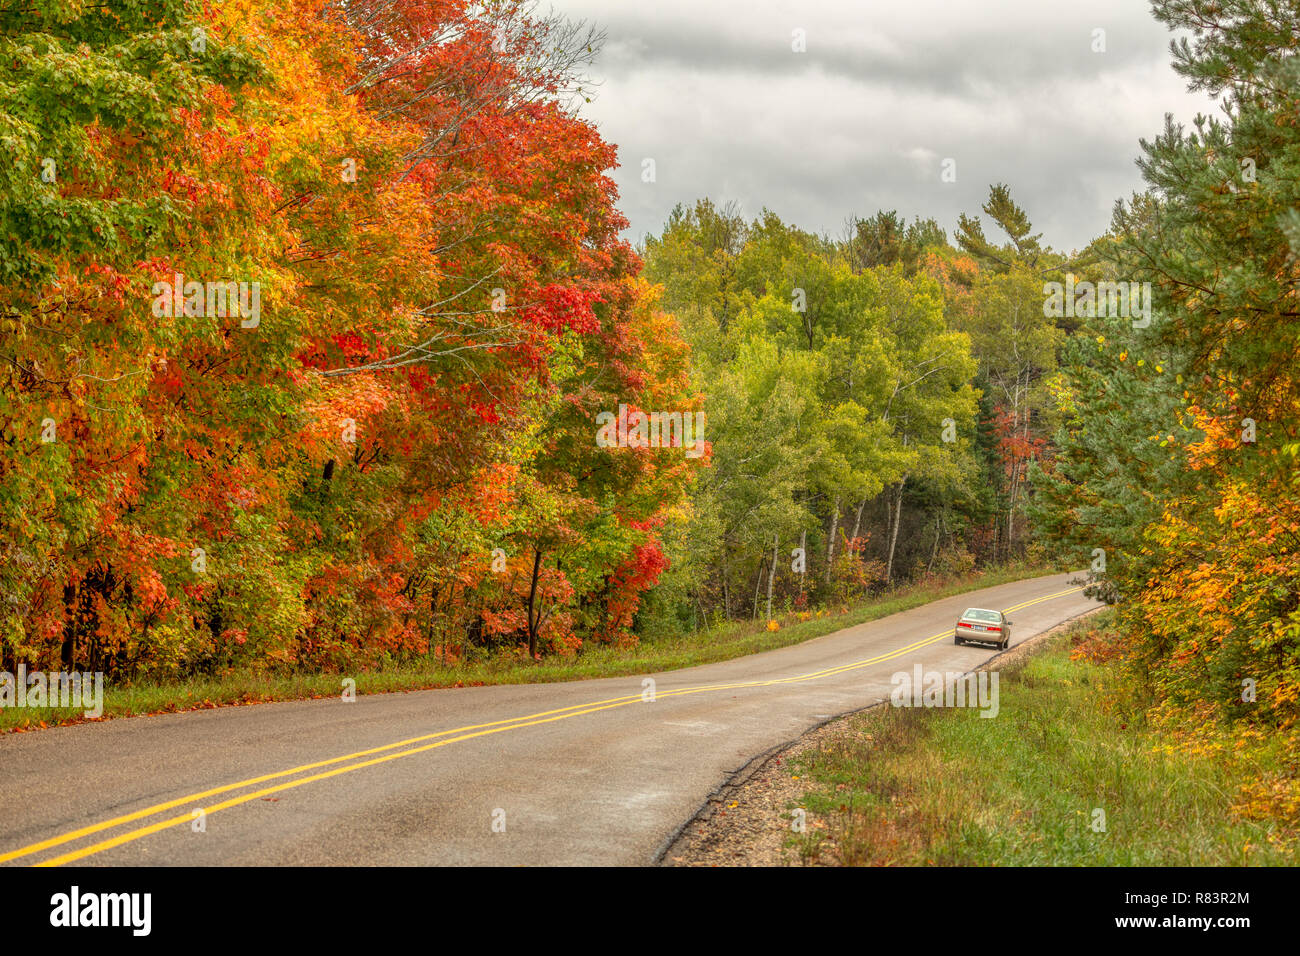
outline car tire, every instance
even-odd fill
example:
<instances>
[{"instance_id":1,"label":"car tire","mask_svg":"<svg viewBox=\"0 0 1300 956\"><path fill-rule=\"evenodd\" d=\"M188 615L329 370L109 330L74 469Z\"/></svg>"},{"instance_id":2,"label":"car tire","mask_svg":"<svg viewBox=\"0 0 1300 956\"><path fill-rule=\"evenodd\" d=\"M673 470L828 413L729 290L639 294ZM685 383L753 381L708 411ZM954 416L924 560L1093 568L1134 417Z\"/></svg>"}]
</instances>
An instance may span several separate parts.
<instances>
[{"instance_id":1,"label":"car tire","mask_svg":"<svg viewBox=\"0 0 1300 956\"><path fill-rule=\"evenodd\" d=\"M963 645L964 643L958 635L954 634L954 645Z\"/></svg>"},{"instance_id":2,"label":"car tire","mask_svg":"<svg viewBox=\"0 0 1300 956\"><path fill-rule=\"evenodd\" d=\"M1010 637L1009 632L1004 638L1001 644L1001 649L1004 651L1009 648L1010 641Z\"/></svg>"}]
</instances>

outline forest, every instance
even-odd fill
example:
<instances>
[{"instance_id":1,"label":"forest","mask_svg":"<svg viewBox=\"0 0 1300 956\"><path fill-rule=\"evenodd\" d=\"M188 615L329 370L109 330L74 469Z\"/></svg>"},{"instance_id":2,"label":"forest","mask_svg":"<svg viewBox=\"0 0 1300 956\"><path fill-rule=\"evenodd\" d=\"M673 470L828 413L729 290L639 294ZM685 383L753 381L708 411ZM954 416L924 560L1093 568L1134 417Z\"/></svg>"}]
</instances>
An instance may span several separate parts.
<instances>
[{"instance_id":1,"label":"forest","mask_svg":"<svg viewBox=\"0 0 1300 956\"><path fill-rule=\"evenodd\" d=\"M1110 228L1082 250L1053 250L1006 183L949 227L906 210L854 210L834 236L706 198L678 205L658 234L630 243L611 173L620 157L582 113L601 33L520 0L130 0L107 7L71 0L0 8L0 475L0 666L94 670L119 683L231 672L331 671L498 656L537 660L852 603L895 587L1010 565L1078 572L1115 609L1124 643L1093 652L1121 656L1147 675L1157 703L1199 716L1291 728L1300 712L1300 71L1293 25L1245 3L1157 0L1155 16L1182 31L1173 66L1189 85L1222 100L1223 112L1186 127L1170 122L1134 148L1145 189L1116 202Z\"/></svg>"}]
</instances>

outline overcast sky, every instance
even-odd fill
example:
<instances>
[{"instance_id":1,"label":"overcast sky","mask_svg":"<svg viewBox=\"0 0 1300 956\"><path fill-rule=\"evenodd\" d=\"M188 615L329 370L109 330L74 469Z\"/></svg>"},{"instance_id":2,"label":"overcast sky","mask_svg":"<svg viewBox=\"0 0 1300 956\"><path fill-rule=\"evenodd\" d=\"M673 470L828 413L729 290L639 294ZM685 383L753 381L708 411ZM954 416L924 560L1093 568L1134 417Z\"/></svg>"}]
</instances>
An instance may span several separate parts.
<instances>
[{"instance_id":1,"label":"overcast sky","mask_svg":"<svg viewBox=\"0 0 1300 956\"><path fill-rule=\"evenodd\" d=\"M1169 66L1169 33L1141 0L685 0L550 0L556 11L599 24L609 36L593 71L601 87L584 112L619 149L621 208L631 221L630 240L660 231L673 204L707 196L717 201L737 200L748 218L768 207L799 227L838 236L845 217L889 209L936 219L951 237L959 212L977 213L991 183L1006 182L1048 244L1062 251L1081 247L1108 227L1113 202L1140 187L1138 138L1157 135L1167 111L1183 122L1217 108L1206 97L1190 94ZM642 183L642 160L655 160L656 182ZM955 159L956 182L941 182L942 162ZM806 53L792 52L794 30L806 32ZM1104 29L1105 52L1093 52L1095 29Z\"/></svg>"}]
</instances>

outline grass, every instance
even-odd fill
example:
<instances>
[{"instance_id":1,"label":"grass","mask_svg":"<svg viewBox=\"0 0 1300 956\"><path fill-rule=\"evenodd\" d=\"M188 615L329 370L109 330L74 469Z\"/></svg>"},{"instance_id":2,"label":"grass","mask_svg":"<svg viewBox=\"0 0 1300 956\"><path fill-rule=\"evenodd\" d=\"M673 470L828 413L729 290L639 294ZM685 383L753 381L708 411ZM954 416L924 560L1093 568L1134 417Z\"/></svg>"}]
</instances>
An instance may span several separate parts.
<instances>
[{"instance_id":1,"label":"grass","mask_svg":"<svg viewBox=\"0 0 1300 956\"><path fill-rule=\"evenodd\" d=\"M842 865L993 865L1182 866L1293 865L1300 827L1284 816L1242 812L1244 798L1260 776L1286 779L1295 757L1284 746L1226 747L1198 755L1173 746L1166 731L1145 719L1149 701L1117 665L1071 660L1070 647L1110 623L1104 611L1051 638L1042 651L1012 664L1001 673L998 717L982 719L975 709L876 708L848 720L843 730L795 759L787 769L807 788L802 805L819 824L787 840L805 860Z\"/></svg>"},{"instance_id":2,"label":"grass","mask_svg":"<svg viewBox=\"0 0 1300 956\"><path fill-rule=\"evenodd\" d=\"M592 647L577 655L530 662L524 657L503 657L469 664L443 665L430 658L358 673L303 673L279 675L239 671L216 677L157 683L143 682L104 687L103 719L284 700L332 697L340 695L344 677L355 679L357 695L454 687L580 680L666 671L731 659L798 643L960 593L1050 573L1042 568L1014 564L954 582L938 582L908 587L839 611L824 611L801 622L793 612L778 616L779 630L769 630L765 621L733 621L699 634L644 640L632 648ZM83 711L44 707L0 708L0 733L86 721Z\"/></svg>"}]
</instances>

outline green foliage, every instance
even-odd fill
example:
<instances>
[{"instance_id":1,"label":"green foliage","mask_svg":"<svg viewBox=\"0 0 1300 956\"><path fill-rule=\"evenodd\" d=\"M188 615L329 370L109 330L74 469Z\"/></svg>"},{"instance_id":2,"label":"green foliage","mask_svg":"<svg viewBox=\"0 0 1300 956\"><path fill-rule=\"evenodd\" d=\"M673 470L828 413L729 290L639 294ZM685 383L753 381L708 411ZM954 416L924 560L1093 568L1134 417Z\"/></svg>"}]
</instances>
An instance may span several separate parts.
<instances>
[{"instance_id":1,"label":"green foliage","mask_svg":"<svg viewBox=\"0 0 1300 956\"><path fill-rule=\"evenodd\" d=\"M1300 387L1295 348L1300 332L1294 292L1298 273L1293 211L1300 202L1300 78L1297 65L1296 3L1168 1L1154 3L1156 18L1185 34L1172 44L1175 68L1193 88L1223 97L1222 116L1197 116L1190 130L1168 119L1162 133L1141 147L1147 191L1116 207L1110 235L1093 246L1111 276L1153 287L1151 323L1095 322L1073 342L1058 400L1065 422L1057 465L1040 473L1041 529L1075 553L1104 548L1105 572L1094 574L1097 589L1117 605L1132 657L1166 706L1189 710L1198 726L1210 727L1216 717L1289 728L1300 713L1300 489L1294 450L1300 447Z\"/></svg>"},{"instance_id":2,"label":"green foliage","mask_svg":"<svg viewBox=\"0 0 1300 956\"><path fill-rule=\"evenodd\" d=\"M646 242L646 277L662 285L664 302L678 313L694 356L696 385L704 393L712 460L693 488L689 532L680 534L663 587L678 596L674 619L698 621L715 613L758 616L771 583L775 607L846 595L843 581L856 580L855 593L890 576L895 542L880 534L869 557L865 545L873 536L862 514L891 488L911 481L929 489L937 510L941 495L968 490L977 396L971 383L977 367L967 335L950 328L942 285L918 269L921 251L942 238L932 223L907 228L886 214L866 222L845 247L786 225L769 211L747 225L732 208L720 210L707 201L673 211L663 234ZM891 251L863 251L874 230L887 238ZM848 563L861 569L845 577Z\"/></svg>"}]
</instances>

